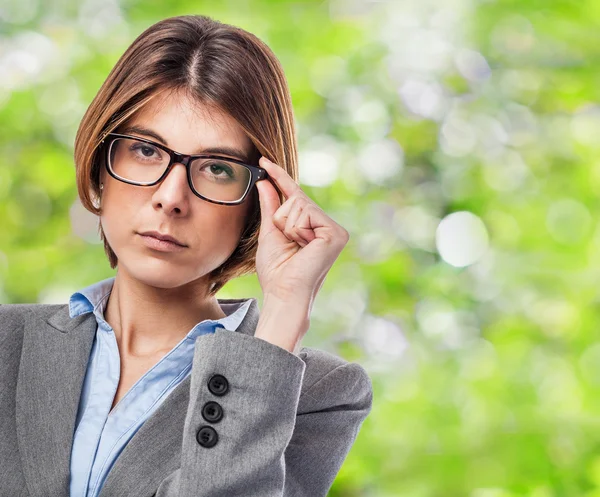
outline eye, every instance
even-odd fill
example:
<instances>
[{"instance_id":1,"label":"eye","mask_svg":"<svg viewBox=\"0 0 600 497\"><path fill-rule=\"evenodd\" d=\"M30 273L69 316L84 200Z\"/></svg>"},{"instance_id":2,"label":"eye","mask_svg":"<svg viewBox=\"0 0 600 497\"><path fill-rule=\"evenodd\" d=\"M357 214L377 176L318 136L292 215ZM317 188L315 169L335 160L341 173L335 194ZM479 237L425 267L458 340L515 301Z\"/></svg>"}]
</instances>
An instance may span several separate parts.
<instances>
[{"instance_id":1,"label":"eye","mask_svg":"<svg viewBox=\"0 0 600 497\"><path fill-rule=\"evenodd\" d=\"M206 164L202 169L214 176L222 178L231 178L235 176L235 174L231 166L225 163L221 162L211 162Z\"/></svg>"},{"instance_id":2,"label":"eye","mask_svg":"<svg viewBox=\"0 0 600 497\"><path fill-rule=\"evenodd\" d=\"M156 148L150 145L143 143L136 143L132 145L131 150L139 154L149 158L155 154L159 154Z\"/></svg>"},{"instance_id":3,"label":"eye","mask_svg":"<svg viewBox=\"0 0 600 497\"><path fill-rule=\"evenodd\" d=\"M151 147L147 146L142 146L141 145L140 150L144 156L149 157L150 157L155 153L155 149Z\"/></svg>"},{"instance_id":4,"label":"eye","mask_svg":"<svg viewBox=\"0 0 600 497\"><path fill-rule=\"evenodd\" d=\"M161 150L151 144L135 141L130 144L128 148L130 157L134 160L140 163L151 164L163 163L163 154Z\"/></svg>"}]
</instances>

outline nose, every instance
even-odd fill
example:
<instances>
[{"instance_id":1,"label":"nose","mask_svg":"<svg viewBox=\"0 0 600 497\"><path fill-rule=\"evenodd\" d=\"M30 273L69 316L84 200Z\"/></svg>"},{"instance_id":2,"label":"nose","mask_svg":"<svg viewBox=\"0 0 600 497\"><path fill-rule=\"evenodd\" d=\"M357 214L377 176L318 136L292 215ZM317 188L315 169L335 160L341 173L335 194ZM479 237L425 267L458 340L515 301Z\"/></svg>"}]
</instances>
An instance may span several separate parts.
<instances>
[{"instance_id":1,"label":"nose","mask_svg":"<svg viewBox=\"0 0 600 497\"><path fill-rule=\"evenodd\" d=\"M180 163L174 163L166 176L157 186L157 188L153 194L152 199L154 209L163 209L167 215L185 216L189 211L190 195L194 195L190 189L187 178L187 173L186 166Z\"/></svg>"}]
</instances>

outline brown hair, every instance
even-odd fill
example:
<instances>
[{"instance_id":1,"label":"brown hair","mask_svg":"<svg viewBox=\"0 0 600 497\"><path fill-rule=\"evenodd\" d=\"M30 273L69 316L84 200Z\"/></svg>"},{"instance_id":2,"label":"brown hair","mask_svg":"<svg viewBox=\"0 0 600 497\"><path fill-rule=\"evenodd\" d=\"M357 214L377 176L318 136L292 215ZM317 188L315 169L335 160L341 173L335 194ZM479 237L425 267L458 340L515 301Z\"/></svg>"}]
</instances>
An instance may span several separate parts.
<instances>
[{"instance_id":1,"label":"brown hair","mask_svg":"<svg viewBox=\"0 0 600 497\"><path fill-rule=\"evenodd\" d=\"M101 211L94 200L100 197L99 180L103 157L102 140L106 134L112 132L163 90L184 90L198 102L214 106L228 114L240 124L253 144L253 156L256 161L262 155L283 167L294 180L298 180L297 147L292 105L288 87L282 67L270 48L254 35L234 26L228 25L204 16L189 15L165 19L146 29L128 48L111 71L84 115L77 132L74 153L79 198L86 209L99 216ZM249 201L252 209L238 246L227 261L208 275L210 296L214 295L230 279L255 272L255 259L260 221L258 193L255 188ZM99 224L100 234L111 268L115 268L118 261Z\"/></svg>"}]
</instances>

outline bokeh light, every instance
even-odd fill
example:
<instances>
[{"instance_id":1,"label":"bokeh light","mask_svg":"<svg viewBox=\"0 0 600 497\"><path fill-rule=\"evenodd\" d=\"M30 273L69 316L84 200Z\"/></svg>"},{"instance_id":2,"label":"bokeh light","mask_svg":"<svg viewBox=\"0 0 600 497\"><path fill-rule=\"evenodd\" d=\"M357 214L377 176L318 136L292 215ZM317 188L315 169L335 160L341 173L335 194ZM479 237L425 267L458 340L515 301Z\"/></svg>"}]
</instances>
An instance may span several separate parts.
<instances>
[{"instance_id":1,"label":"bokeh light","mask_svg":"<svg viewBox=\"0 0 600 497\"><path fill-rule=\"evenodd\" d=\"M205 0L164 3L116 0L61 1L7 0L0 9L0 303L64 303L73 291L113 275L98 236L98 218L83 208L77 196L72 144L82 115L120 55L143 29L163 18L184 13L203 13L250 30L269 44L280 59L289 80L298 131L300 185L315 202L350 233L350 240L333 266L314 304L310 329L303 342L363 364L374 382L374 406L334 483L330 496L600 497L600 459L598 455L600 352L595 333L600 319L600 226L597 213L600 190L600 87L594 62L600 47L600 11L597 0L574 2L472 2L468 0L418 0L367 2L361 0L209 2ZM263 297L254 274L229 283L217 296L224 298Z\"/></svg>"}]
</instances>

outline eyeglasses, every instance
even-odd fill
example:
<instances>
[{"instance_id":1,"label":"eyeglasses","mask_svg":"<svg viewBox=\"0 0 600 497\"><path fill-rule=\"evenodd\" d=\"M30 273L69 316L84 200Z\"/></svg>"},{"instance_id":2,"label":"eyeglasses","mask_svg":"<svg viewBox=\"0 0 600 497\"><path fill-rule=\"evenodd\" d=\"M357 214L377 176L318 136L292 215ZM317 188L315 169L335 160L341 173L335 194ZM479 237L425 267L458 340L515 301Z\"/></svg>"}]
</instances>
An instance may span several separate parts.
<instances>
[{"instance_id":1,"label":"eyeglasses","mask_svg":"<svg viewBox=\"0 0 600 497\"><path fill-rule=\"evenodd\" d=\"M236 159L210 154L188 155L178 153L163 145L144 138L116 133L108 133L107 137L106 166L110 175L119 181L138 186L152 186L161 182L168 174L176 162L186 167L189 186L195 195L209 202L225 205L236 205L242 203L257 181L268 178L267 171L260 167L248 164Z\"/></svg>"}]
</instances>

